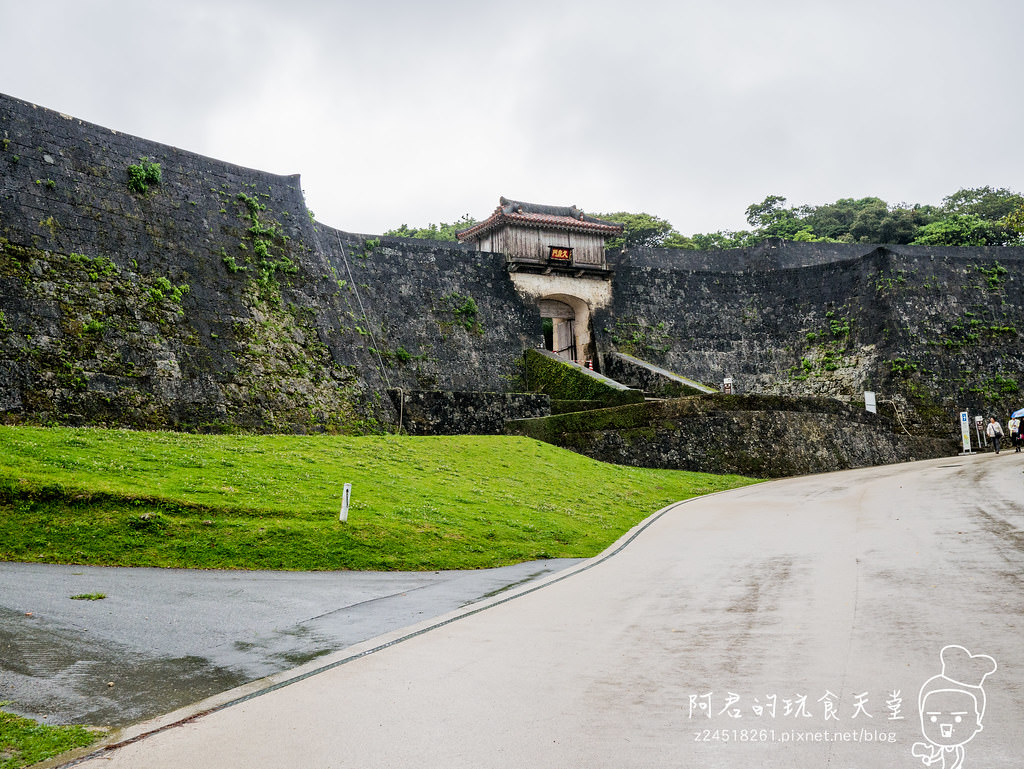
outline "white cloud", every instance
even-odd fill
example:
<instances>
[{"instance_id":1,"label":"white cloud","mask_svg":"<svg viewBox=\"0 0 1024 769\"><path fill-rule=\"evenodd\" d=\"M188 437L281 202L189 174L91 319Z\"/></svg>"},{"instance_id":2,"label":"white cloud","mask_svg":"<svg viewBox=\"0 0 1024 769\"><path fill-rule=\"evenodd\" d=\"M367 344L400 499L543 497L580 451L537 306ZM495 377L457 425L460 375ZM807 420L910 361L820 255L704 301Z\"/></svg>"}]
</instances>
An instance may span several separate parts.
<instances>
[{"instance_id":1,"label":"white cloud","mask_svg":"<svg viewBox=\"0 0 1024 769\"><path fill-rule=\"evenodd\" d=\"M1017 76L1024 58L1017 39L1024 10L1015 0L979 0L973 3L864 0L858 4L785 0L770 4L741 0L726 3L563 1L484 5L457 0L433 2L191 1L171 4L113 0L84 4L61 0L37 4L0 0L0 27L10 31L0 52L1 91L98 123L214 157L278 173L301 173L309 204L323 221L344 229L373 233L404 223L419 225L490 213L500 194L547 203L576 204L590 211L643 210L667 218L684 232L744 227L744 208L768 194L785 194L794 205L876 194L892 202L934 203L962 186L1024 187L1024 155L1017 133L1023 117Z\"/></svg>"}]
</instances>

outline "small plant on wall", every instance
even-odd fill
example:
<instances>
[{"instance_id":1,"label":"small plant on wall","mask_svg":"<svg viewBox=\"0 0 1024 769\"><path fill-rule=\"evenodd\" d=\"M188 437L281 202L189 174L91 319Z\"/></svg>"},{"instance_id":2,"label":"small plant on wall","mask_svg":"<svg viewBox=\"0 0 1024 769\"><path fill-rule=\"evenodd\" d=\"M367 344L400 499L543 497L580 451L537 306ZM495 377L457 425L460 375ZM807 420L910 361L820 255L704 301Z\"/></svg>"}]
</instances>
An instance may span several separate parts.
<instances>
[{"instance_id":1,"label":"small plant on wall","mask_svg":"<svg viewBox=\"0 0 1024 769\"><path fill-rule=\"evenodd\" d=\"M127 184L129 189L136 194L143 195L147 194L150 185L160 185L162 176L160 164L151 162L146 158L142 158L139 164L129 165L127 169L128 180Z\"/></svg>"},{"instance_id":2,"label":"small plant on wall","mask_svg":"<svg viewBox=\"0 0 1024 769\"><path fill-rule=\"evenodd\" d=\"M453 292L442 297L448 311L454 316L454 323L473 334L483 335L484 329L478 317L479 309L474 297Z\"/></svg>"},{"instance_id":3,"label":"small plant on wall","mask_svg":"<svg viewBox=\"0 0 1024 769\"><path fill-rule=\"evenodd\" d=\"M643 319L623 319L616 319L614 328L604 330L611 335L611 340L622 353L639 356L663 355L671 348L671 338L665 322L661 321L656 324L649 324Z\"/></svg>"}]
</instances>

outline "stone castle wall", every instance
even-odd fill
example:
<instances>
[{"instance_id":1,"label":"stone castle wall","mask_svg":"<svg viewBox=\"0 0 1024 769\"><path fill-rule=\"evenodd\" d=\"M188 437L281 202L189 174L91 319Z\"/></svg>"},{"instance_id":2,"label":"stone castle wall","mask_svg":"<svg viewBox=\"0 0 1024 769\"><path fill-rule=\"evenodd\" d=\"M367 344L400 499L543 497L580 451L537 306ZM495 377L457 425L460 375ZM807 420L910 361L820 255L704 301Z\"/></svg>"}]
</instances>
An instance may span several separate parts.
<instances>
[{"instance_id":1,"label":"stone castle wall","mask_svg":"<svg viewBox=\"0 0 1024 769\"><path fill-rule=\"evenodd\" d=\"M507 433L527 435L603 461L626 465L720 473L735 473L756 477L780 477L937 457L956 453L954 440L909 434L899 428L893 419L830 399L716 394L622 406L591 414L566 414L540 419L521 419L507 423Z\"/></svg>"},{"instance_id":2,"label":"stone castle wall","mask_svg":"<svg viewBox=\"0 0 1024 769\"><path fill-rule=\"evenodd\" d=\"M519 374L516 362L524 347L541 343L539 314L521 303L499 267L501 257L438 244L372 238L339 232L311 220L296 176L283 177L239 167L97 126L8 97L0 97L0 412L6 420L196 429L359 430L398 419L385 392L387 386L506 390ZM159 163L162 179L142 194L129 188L129 166Z\"/></svg>"},{"instance_id":3,"label":"stone castle wall","mask_svg":"<svg viewBox=\"0 0 1024 769\"><path fill-rule=\"evenodd\" d=\"M1024 248L941 248L788 243L746 251L705 254L664 250L643 250L619 254L615 264L615 302L610 310L598 313L594 328L604 349L616 348L699 381L716 386L732 376L737 392L828 396L853 401L862 400L864 390L874 390L883 401L895 400L916 422L939 422L955 430L955 409L1002 412L1018 408L1024 376Z\"/></svg>"},{"instance_id":4,"label":"stone castle wall","mask_svg":"<svg viewBox=\"0 0 1024 769\"><path fill-rule=\"evenodd\" d=\"M0 95L0 420L194 429L361 430L398 421L387 389L511 392L522 388L522 352L542 343L539 311L511 284L503 256L454 244L345 233L310 219L297 176L279 176L240 167L97 126ZM723 252L638 250L609 254L613 275L611 304L595 308L593 330L599 351L619 350L714 387L731 375L740 393L829 395L855 401L864 389L874 389L914 424L948 424L957 408L1017 409L1024 369L1024 249L960 249L773 242L753 249ZM129 189L129 166L159 162L162 179L144 194Z\"/></svg>"}]
</instances>

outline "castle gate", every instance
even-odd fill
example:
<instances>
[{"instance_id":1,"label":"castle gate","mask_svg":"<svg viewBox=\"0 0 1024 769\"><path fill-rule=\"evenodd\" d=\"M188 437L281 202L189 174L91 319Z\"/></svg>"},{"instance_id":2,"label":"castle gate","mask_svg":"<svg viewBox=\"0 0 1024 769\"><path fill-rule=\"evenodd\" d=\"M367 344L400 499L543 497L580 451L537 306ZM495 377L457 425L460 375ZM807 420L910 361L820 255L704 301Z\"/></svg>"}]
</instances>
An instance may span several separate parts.
<instances>
[{"instance_id":1,"label":"castle gate","mask_svg":"<svg viewBox=\"0 0 1024 769\"><path fill-rule=\"evenodd\" d=\"M606 239L623 234L623 225L589 216L575 206L549 206L516 201L503 197L490 217L456 234L461 242L474 243L479 250L505 254L508 272L518 293L538 303L543 325L545 347L562 357L583 363L596 357L591 326L592 309L611 305L611 273L605 259Z\"/></svg>"}]
</instances>

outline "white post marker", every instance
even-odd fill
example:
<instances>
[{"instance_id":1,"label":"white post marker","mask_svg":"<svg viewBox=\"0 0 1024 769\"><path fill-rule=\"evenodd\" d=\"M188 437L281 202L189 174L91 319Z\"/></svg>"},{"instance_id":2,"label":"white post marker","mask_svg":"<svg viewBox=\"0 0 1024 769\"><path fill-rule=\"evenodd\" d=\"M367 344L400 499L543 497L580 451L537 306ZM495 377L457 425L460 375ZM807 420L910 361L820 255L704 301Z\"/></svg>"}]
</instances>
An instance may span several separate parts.
<instances>
[{"instance_id":1,"label":"white post marker","mask_svg":"<svg viewBox=\"0 0 1024 769\"><path fill-rule=\"evenodd\" d=\"M351 483L345 483L343 489L343 496L339 519L342 522L347 522L352 486Z\"/></svg>"},{"instance_id":2,"label":"white post marker","mask_svg":"<svg viewBox=\"0 0 1024 769\"><path fill-rule=\"evenodd\" d=\"M876 396L875 392L871 391L864 391L865 407L866 411L873 413L877 413Z\"/></svg>"},{"instance_id":3,"label":"white post marker","mask_svg":"<svg viewBox=\"0 0 1024 769\"><path fill-rule=\"evenodd\" d=\"M968 412L960 412L960 421L962 440L962 454L968 454L973 453L971 449L971 439L969 430L970 426Z\"/></svg>"}]
</instances>

